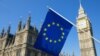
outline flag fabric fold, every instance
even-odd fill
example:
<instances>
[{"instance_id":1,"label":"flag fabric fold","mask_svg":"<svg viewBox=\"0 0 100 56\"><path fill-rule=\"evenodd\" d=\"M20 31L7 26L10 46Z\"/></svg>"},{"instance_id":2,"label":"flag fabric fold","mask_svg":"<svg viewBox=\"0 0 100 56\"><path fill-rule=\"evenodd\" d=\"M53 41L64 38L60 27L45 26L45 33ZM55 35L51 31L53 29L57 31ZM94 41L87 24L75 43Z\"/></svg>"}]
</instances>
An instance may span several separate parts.
<instances>
[{"instance_id":1,"label":"flag fabric fold","mask_svg":"<svg viewBox=\"0 0 100 56\"><path fill-rule=\"evenodd\" d=\"M63 18L53 11L54 10L49 9L49 11L47 13L45 20L39 33L36 41L34 45L34 47L40 50L45 52L54 56L59 56L59 54L62 48L69 33L72 27L72 24L71 24Z\"/></svg>"}]
</instances>

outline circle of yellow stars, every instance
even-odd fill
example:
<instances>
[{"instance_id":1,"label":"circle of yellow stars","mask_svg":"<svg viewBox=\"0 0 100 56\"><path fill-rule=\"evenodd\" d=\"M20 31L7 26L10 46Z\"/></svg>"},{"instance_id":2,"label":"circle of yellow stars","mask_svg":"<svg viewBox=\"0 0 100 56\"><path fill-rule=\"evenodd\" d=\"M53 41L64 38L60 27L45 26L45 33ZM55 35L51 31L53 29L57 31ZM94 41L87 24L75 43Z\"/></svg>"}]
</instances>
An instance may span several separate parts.
<instances>
[{"instance_id":1,"label":"circle of yellow stars","mask_svg":"<svg viewBox=\"0 0 100 56\"><path fill-rule=\"evenodd\" d=\"M46 28L43 29L44 32L43 35L45 38L45 40L50 42L51 43L56 43L61 42L64 37L65 34L63 30L65 29L59 25L61 24L53 22L51 24L47 24L47 27L55 26L59 27L62 33L61 34L60 38L56 40L53 40L48 37L46 33L48 29Z\"/></svg>"}]
</instances>

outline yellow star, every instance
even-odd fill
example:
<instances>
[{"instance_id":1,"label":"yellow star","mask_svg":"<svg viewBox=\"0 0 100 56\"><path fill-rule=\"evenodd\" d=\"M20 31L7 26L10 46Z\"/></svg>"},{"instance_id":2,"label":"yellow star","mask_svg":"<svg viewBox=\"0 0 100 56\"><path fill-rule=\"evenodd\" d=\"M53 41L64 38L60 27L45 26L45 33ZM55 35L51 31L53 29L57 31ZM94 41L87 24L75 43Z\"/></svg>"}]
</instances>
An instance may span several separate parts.
<instances>
[{"instance_id":1,"label":"yellow star","mask_svg":"<svg viewBox=\"0 0 100 56\"><path fill-rule=\"evenodd\" d=\"M55 25L55 22L52 22L52 25Z\"/></svg>"},{"instance_id":2,"label":"yellow star","mask_svg":"<svg viewBox=\"0 0 100 56\"><path fill-rule=\"evenodd\" d=\"M62 39L65 37L61 36Z\"/></svg>"},{"instance_id":3,"label":"yellow star","mask_svg":"<svg viewBox=\"0 0 100 56\"><path fill-rule=\"evenodd\" d=\"M53 40L49 40L50 44L52 41Z\"/></svg>"},{"instance_id":4,"label":"yellow star","mask_svg":"<svg viewBox=\"0 0 100 56\"><path fill-rule=\"evenodd\" d=\"M54 43L57 43L56 39L55 41L54 39Z\"/></svg>"},{"instance_id":5,"label":"yellow star","mask_svg":"<svg viewBox=\"0 0 100 56\"><path fill-rule=\"evenodd\" d=\"M49 27L52 25L48 24L48 28Z\"/></svg>"},{"instance_id":6,"label":"yellow star","mask_svg":"<svg viewBox=\"0 0 100 56\"><path fill-rule=\"evenodd\" d=\"M61 39L57 40L60 42L61 42Z\"/></svg>"},{"instance_id":7,"label":"yellow star","mask_svg":"<svg viewBox=\"0 0 100 56\"><path fill-rule=\"evenodd\" d=\"M47 31L47 28L45 28L44 31Z\"/></svg>"},{"instance_id":8,"label":"yellow star","mask_svg":"<svg viewBox=\"0 0 100 56\"><path fill-rule=\"evenodd\" d=\"M46 33L43 33L43 36L46 36Z\"/></svg>"},{"instance_id":9,"label":"yellow star","mask_svg":"<svg viewBox=\"0 0 100 56\"><path fill-rule=\"evenodd\" d=\"M65 35L64 31L63 33L62 31L62 35Z\"/></svg>"},{"instance_id":10,"label":"yellow star","mask_svg":"<svg viewBox=\"0 0 100 56\"><path fill-rule=\"evenodd\" d=\"M48 37L46 37L45 40L48 40Z\"/></svg>"},{"instance_id":11,"label":"yellow star","mask_svg":"<svg viewBox=\"0 0 100 56\"><path fill-rule=\"evenodd\" d=\"M63 30L62 26L61 28L60 28L62 32Z\"/></svg>"},{"instance_id":12,"label":"yellow star","mask_svg":"<svg viewBox=\"0 0 100 56\"><path fill-rule=\"evenodd\" d=\"M57 22L57 26L59 27L60 26Z\"/></svg>"}]
</instances>

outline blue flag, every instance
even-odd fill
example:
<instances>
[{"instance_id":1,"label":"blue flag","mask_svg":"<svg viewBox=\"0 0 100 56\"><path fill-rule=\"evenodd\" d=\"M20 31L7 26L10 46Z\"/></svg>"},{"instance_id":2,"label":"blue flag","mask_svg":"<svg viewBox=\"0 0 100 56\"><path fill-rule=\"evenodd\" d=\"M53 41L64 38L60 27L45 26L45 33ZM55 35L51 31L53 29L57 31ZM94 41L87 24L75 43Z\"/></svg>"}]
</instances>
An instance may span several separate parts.
<instances>
[{"instance_id":1,"label":"blue flag","mask_svg":"<svg viewBox=\"0 0 100 56\"><path fill-rule=\"evenodd\" d=\"M50 9L49 10L47 14L44 22L38 36L35 44L34 47L45 52L50 54L54 56L59 56L59 54L64 44L69 32L70 32L71 28L72 28L72 24L71 24L63 18L57 14L57 13Z\"/></svg>"}]
</instances>

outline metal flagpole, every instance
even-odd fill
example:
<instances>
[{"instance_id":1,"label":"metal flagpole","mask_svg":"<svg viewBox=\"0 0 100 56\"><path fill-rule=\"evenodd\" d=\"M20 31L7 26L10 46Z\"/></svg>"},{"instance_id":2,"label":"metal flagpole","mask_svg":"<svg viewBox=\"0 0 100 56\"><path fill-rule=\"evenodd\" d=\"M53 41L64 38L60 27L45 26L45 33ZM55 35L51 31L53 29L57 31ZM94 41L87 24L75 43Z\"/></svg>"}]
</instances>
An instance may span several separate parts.
<instances>
[{"instance_id":1,"label":"metal flagpole","mask_svg":"<svg viewBox=\"0 0 100 56\"><path fill-rule=\"evenodd\" d=\"M49 9L53 11L64 19L70 23L75 27L76 27L76 30L77 28L76 24L75 24L63 16L62 15L51 8L47 6ZM97 42L100 44L100 40L97 39L92 36L91 38L92 38ZM82 30L82 32L86 32L84 31ZM80 1L81 3L81 0Z\"/></svg>"}]
</instances>

